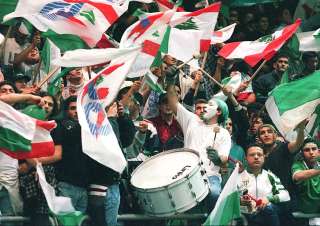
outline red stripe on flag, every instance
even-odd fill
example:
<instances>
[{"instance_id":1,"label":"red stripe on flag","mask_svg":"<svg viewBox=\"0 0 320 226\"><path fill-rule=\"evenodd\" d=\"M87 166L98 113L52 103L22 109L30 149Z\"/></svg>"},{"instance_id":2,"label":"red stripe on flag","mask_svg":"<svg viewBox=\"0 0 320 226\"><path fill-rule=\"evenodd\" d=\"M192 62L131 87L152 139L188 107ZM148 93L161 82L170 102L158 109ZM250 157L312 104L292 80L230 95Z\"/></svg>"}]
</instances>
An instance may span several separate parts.
<instances>
[{"instance_id":1,"label":"red stripe on flag","mask_svg":"<svg viewBox=\"0 0 320 226\"><path fill-rule=\"evenodd\" d=\"M49 142L33 143L32 143L31 147L32 147L31 151L28 152L24 151L16 151L14 152L7 149L1 148L0 147L0 151L8 155L13 158L18 159L38 158L43 157L51 156L54 154L54 150L55 150L53 141L47 141Z\"/></svg>"},{"instance_id":2,"label":"red stripe on flag","mask_svg":"<svg viewBox=\"0 0 320 226\"><path fill-rule=\"evenodd\" d=\"M135 38L134 40L135 40L141 36L156 20L162 17L164 13L157 13L157 14L149 16L148 17L141 20L139 22L131 31L128 35L128 37L129 39L132 35L137 33L138 34Z\"/></svg>"},{"instance_id":3,"label":"red stripe on flag","mask_svg":"<svg viewBox=\"0 0 320 226\"><path fill-rule=\"evenodd\" d=\"M218 53L218 55L219 55L225 58L229 58L228 57L241 43L242 42L231 42L233 43L229 43L224 46L223 47Z\"/></svg>"},{"instance_id":4,"label":"red stripe on flag","mask_svg":"<svg viewBox=\"0 0 320 226\"><path fill-rule=\"evenodd\" d=\"M99 41L96 45L97 48L115 48L115 46L111 43L107 37L106 33L105 35L104 33Z\"/></svg>"},{"instance_id":5,"label":"red stripe on flag","mask_svg":"<svg viewBox=\"0 0 320 226\"><path fill-rule=\"evenodd\" d=\"M221 3L222 2L219 2L212 4L205 8L192 12L183 16L187 17L193 17L198 16L205 13L218 13L220 11Z\"/></svg>"},{"instance_id":6,"label":"red stripe on flag","mask_svg":"<svg viewBox=\"0 0 320 226\"><path fill-rule=\"evenodd\" d=\"M49 131L50 131L56 127L57 126L56 122L52 120L53 121L48 121L36 120L36 126L40 127Z\"/></svg>"},{"instance_id":7,"label":"red stripe on flag","mask_svg":"<svg viewBox=\"0 0 320 226\"><path fill-rule=\"evenodd\" d=\"M170 9L173 9L174 5L175 4L173 4L167 0L156 0L157 3L162 5ZM178 7L177 10L177 12L184 12L184 9L182 7Z\"/></svg>"},{"instance_id":8,"label":"red stripe on flag","mask_svg":"<svg viewBox=\"0 0 320 226\"><path fill-rule=\"evenodd\" d=\"M157 54L160 47L161 46L157 43L153 42L150 40L145 40L143 43L142 53L143 52L147 54L155 57Z\"/></svg>"},{"instance_id":9,"label":"red stripe on flag","mask_svg":"<svg viewBox=\"0 0 320 226\"><path fill-rule=\"evenodd\" d=\"M254 67L261 59L270 60L276 53L279 48L292 36L300 25L301 21L299 18L295 23L285 27L282 32L282 35L268 44L266 48L260 53L252 55L246 56L243 60L248 63L251 67Z\"/></svg>"},{"instance_id":10,"label":"red stripe on flag","mask_svg":"<svg viewBox=\"0 0 320 226\"><path fill-rule=\"evenodd\" d=\"M200 41L200 52L207 52L210 48L211 40L207 40L203 39L201 40Z\"/></svg>"},{"instance_id":11,"label":"red stripe on flag","mask_svg":"<svg viewBox=\"0 0 320 226\"><path fill-rule=\"evenodd\" d=\"M124 65L124 63L119 63L121 64L116 64L108 67L100 72L99 73L100 75L105 76L109 75L110 74L120 67ZM99 76L95 77L98 78L98 77Z\"/></svg>"},{"instance_id":12,"label":"red stripe on flag","mask_svg":"<svg viewBox=\"0 0 320 226\"><path fill-rule=\"evenodd\" d=\"M88 0L64 0L65 2L74 3L86 3L91 5L98 9L100 11L101 11L104 16L109 23L112 24L119 18L119 16L116 11L113 7L113 6L107 3L107 0L106 3L99 3Z\"/></svg>"},{"instance_id":13,"label":"red stripe on flag","mask_svg":"<svg viewBox=\"0 0 320 226\"><path fill-rule=\"evenodd\" d=\"M213 36L220 37L224 36L223 35L223 32L221 31L215 31L214 33L213 31Z\"/></svg>"}]
</instances>

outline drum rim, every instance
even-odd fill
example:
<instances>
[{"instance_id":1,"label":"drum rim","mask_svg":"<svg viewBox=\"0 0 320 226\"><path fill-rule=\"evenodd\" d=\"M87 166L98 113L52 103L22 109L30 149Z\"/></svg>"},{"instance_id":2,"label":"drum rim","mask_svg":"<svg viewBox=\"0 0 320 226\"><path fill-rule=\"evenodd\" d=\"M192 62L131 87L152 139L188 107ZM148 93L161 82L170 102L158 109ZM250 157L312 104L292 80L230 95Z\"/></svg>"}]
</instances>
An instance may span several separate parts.
<instances>
[{"instance_id":1,"label":"drum rim","mask_svg":"<svg viewBox=\"0 0 320 226\"><path fill-rule=\"evenodd\" d=\"M163 152L160 153L151 157L138 166L131 174L130 183L133 188L138 191L142 191L144 192L149 191L147 192L152 192L160 190L164 190L162 189L165 188L174 187L174 186L184 182L184 181L188 179L185 178L195 174L199 169L201 160L200 161L200 157L199 153L194 150L186 148L183 148L183 151L189 152L193 153L197 155L199 160L197 165L199 166L191 170L191 172L186 175L186 177L182 178L174 182L167 184L167 185L154 188L140 188L133 185L132 181L132 177L141 167L142 169L143 164L149 162L147 161L151 161L159 156L176 152L181 152L181 148L177 148L179 149L174 149Z\"/></svg>"}]
</instances>

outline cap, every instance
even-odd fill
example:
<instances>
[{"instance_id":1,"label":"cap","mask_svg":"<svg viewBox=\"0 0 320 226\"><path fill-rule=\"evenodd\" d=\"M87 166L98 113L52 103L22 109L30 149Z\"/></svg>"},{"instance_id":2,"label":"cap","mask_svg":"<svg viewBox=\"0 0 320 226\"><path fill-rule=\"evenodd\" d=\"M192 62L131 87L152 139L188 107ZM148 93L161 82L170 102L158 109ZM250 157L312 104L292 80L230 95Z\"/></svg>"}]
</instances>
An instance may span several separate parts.
<instances>
[{"instance_id":1,"label":"cap","mask_svg":"<svg viewBox=\"0 0 320 226\"><path fill-rule=\"evenodd\" d=\"M31 79L31 77L27 75L25 75L21 73L18 73L14 75L12 81L14 82L22 80L26 82L29 82Z\"/></svg>"}]
</instances>

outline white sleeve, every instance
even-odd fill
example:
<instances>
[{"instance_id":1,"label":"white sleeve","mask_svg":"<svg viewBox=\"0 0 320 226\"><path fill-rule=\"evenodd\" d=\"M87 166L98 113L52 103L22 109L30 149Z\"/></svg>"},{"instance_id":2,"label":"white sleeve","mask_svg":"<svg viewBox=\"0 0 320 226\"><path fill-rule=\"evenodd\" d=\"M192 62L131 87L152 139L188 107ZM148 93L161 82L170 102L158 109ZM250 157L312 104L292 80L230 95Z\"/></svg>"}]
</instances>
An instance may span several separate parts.
<instances>
[{"instance_id":1,"label":"white sleeve","mask_svg":"<svg viewBox=\"0 0 320 226\"><path fill-rule=\"evenodd\" d=\"M176 118L183 131L184 134L186 134L187 129L191 121L196 117L198 117L195 114L187 110L182 104L178 103L177 104L177 116Z\"/></svg>"},{"instance_id":2,"label":"white sleeve","mask_svg":"<svg viewBox=\"0 0 320 226\"><path fill-rule=\"evenodd\" d=\"M219 141L217 142L215 142L214 149L218 151L219 156L221 156L228 157L230 152L231 146L231 139L230 135L227 130L223 129L220 129L222 130L218 133L221 133L219 137Z\"/></svg>"}]
</instances>

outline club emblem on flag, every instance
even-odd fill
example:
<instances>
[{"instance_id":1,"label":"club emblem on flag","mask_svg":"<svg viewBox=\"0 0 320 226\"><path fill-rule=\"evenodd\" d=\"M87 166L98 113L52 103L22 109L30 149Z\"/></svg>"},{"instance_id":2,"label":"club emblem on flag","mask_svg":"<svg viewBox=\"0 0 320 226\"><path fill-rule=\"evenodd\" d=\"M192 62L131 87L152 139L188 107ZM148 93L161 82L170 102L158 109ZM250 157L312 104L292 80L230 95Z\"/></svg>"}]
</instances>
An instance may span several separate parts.
<instances>
[{"instance_id":1,"label":"club emblem on flag","mask_svg":"<svg viewBox=\"0 0 320 226\"><path fill-rule=\"evenodd\" d=\"M46 18L50 20L68 19L72 20L80 11L84 3L68 3L60 1L56 1L58 2L51 2L47 4L40 10L40 14Z\"/></svg>"}]
</instances>

